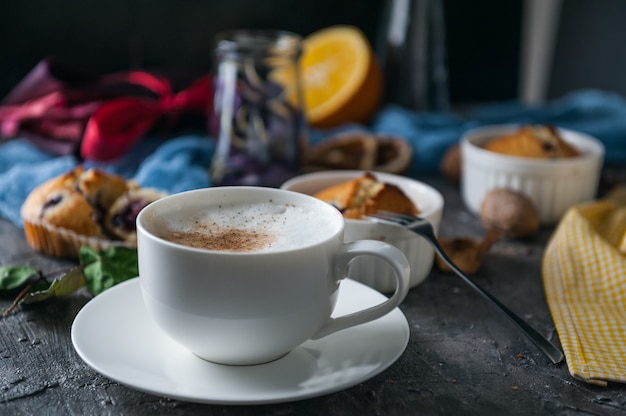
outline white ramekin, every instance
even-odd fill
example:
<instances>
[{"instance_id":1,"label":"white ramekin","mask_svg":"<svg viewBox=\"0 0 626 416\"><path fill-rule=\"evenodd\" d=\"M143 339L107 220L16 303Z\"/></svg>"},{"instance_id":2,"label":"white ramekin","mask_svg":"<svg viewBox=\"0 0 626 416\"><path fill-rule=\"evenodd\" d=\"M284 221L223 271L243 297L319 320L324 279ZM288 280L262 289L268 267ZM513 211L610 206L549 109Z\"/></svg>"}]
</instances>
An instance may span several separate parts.
<instances>
[{"instance_id":1,"label":"white ramekin","mask_svg":"<svg viewBox=\"0 0 626 416\"><path fill-rule=\"evenodd\" d=\"M407 230L395 226L378 223L366 220L347 219L344 240L351 241L362 239L374 239L388 242L403 251L409 261L411 269L411 276L410 287L414 287L424 281L430 272L434 261L434 251L426 240ZM417 180L393 174L378 172L372 172L380 181L398 186L411 199L421 212L419 216L431 222L436 232L438 231L444 207L444 200L441 194L434 188ZM280 188L305 193L311 195L333 185L363 176L364 171L354 170L333 170L304 174L293 178L284 183ZM354 260L350 267L349 277L384 293L394 289L392 272L388 265L373 257L362 257Z\"/></svg>"},{"instance_id":2,"label":"white ramekin","mask_svg":"<svg viewBox=\"0 0 626 416\"><path fill-rule=\"evenodd\" d=\"M461 139L461 154L462 162L461 191L463 200L468 209L474 213L478 213L483 199L488 192L495 188L507 188L524 193L534 202L538 210L540 222L543 226L556 223L570 206L595 198L597 190L604 157L604 146L600 141L586 134L566 129L557 129L563 139L575 147L582 155L573 158L551 159L536 159L512 156L496 153L482 148L489 140L518 129L521 125L495 125L477 128L466 132Z\"/></svg>"}]
</instances>

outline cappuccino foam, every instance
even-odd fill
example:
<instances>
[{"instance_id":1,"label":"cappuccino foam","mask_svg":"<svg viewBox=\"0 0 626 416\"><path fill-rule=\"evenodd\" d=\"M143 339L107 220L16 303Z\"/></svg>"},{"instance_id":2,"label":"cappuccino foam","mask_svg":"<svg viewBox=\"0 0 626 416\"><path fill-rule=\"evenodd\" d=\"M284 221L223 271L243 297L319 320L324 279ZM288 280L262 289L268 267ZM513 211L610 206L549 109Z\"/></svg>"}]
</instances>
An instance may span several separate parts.
<instances>
[{"instance_id":1,"label":"cappuccino foam","mask_svg":"<svg viewBox=\"0 0 626 416\"><path fill-rule=\"evenodd\" d=\"M226 204L210 207L203 211L183 216L176 215L165 218L161 231L155 234L164 239L179 244L203 249L232 252L262 252L287 250L310 245L322 240L335 233L336 225L317 212L307 207L269 202L262 203Z\"/></svg>"}]
</instances>

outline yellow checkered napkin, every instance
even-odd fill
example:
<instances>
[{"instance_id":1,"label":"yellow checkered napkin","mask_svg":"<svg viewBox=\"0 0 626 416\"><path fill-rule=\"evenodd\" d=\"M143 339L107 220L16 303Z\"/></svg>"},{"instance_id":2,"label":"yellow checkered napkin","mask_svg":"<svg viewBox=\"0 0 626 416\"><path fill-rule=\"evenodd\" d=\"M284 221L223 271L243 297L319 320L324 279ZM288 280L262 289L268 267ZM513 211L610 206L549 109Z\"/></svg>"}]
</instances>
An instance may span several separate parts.
<instances>
[{"instance_id":1,"label":"yellow checkered napkin","mask_svg":"<svg viewBox=\"0 0 626 416\"><path fill-rule=\"evenodd\" d=\"M608 381L626 382L626 188L617 188L603 199L571 208L561 220L545 251L542 267L544 287L547 299L565 354L570 373L576 378L594 384L606 386Z\"/></svg>"}]
</instances>

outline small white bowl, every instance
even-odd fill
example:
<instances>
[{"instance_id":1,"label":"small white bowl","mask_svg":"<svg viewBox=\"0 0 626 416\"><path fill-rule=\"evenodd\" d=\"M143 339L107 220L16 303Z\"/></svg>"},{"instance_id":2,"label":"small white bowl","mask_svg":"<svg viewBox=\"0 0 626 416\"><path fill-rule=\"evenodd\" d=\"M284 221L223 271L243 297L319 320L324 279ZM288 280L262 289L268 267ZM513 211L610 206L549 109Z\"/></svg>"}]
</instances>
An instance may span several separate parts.
<instances>
[{"instance_id":1,"label":"small white bowl","mask_svg":"<svg viewBox=\"0 0 626 416\"><path fill-rule=\"evenodd\" d=\"M366 220L346 219L346 224L344 240L349 241L364 239L371 239L385 241L399 248L407 256L411 269L410 288L414 287L424 281L430 272L434 261L434 251L427 241L410 231L394 226ZM378 172L372 172L379 181L398 186L413 202L420 211L420 216L430 222L437 233L443 212L444 200L441 194L431 186L413 179L393 174ZM363 176L364 171L356 170L334 170L306 174L295 177L284 183L281 188L311 195L333 185ZM373 257L362 257L354 260L350 267L349 277L384 293L391 291L395 288L391 270L387 264Z\"/></svg>"},{"instance_id":2,"label":"small white bowl","mask_svg":"<svg viewBox=\"0 0 626 416\"><path fill-rule=\"evenodd\" d=\"M548 225L556 223L570 206L592 199L596 196L604 155L604 146L600 141L586 134L566 129L557 129L563 140L574 146L582 154L576 157L557 159L536 159L505 155L487 150L482 147L491 139L519 129L520 125L493 125L474 129L465 133L461 139L461 153L462 163L461 190L463 201L469 210L478 214L484 197L493 188L507 188L526 194L536 205L541 225Z\"/></svg>"}]
</instances>

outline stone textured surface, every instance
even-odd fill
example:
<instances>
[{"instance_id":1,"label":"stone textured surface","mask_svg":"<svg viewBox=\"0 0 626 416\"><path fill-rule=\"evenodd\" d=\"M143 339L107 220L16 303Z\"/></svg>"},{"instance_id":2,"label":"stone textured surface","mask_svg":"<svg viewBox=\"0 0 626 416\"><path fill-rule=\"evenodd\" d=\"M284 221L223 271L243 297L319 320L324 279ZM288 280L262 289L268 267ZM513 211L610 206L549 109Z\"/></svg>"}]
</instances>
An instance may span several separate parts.
<instances>
[{"instance_id":1,"label":"stone textured surface","mask_svg":"<svg viewBox=\"0 0 626 416\"><path fill-rule=\"evenodd\" d=\"M626 413L626 385L612 383L606 388L597 387L575 380L570 376L565 363L554 366L501 314L457 278L434 269L426 281L410 291L401 308L410 323L411 337L407 350L398 361L380 375L349 389L317 398L282 404L255 406L223 406L188 403L145 394L123 386L100 375L84 364L73 349L70 338L70 328L75 315L89 299L89 295L82 291L65 298L20 308L13 314L0 320L0 415L45 415L123 414L142 415L166 414L175 415L394 415L417 414L427 415L544 414L617 415ZM540 265L544 247L553 229L543 228L536 236L523 240L497 242L487 254L485 262L475 276L475 280L540 331L559 343L542 289ZM478 219L463 209L456 188L439 178L423 178L444 193L446 204L440 236L481 236L484 232ZM32 252L26 244L21 230L0 219L0 264L33 264L47 271L57 270L71 264L46 258ZM10 303L10 298L2 297L0 307L5 309Z\"/></svg>"}]
</instances>

